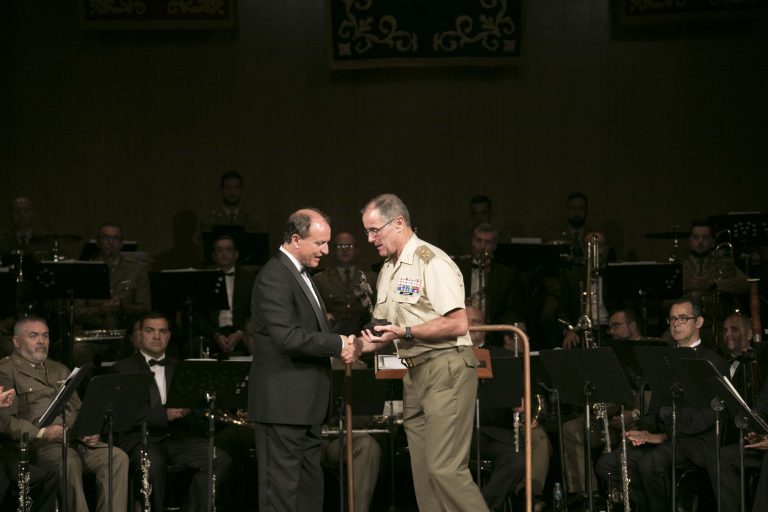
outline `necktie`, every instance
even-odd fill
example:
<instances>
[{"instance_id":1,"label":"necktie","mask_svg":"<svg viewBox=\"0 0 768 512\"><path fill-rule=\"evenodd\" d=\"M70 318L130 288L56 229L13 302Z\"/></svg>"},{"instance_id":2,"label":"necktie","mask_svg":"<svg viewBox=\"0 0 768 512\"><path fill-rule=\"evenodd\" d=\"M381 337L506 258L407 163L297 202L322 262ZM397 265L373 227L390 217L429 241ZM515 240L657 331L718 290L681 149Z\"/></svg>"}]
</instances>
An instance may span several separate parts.
<instances>
[{"instance_id":1,"label":"necktie","mask_svg":"<svg viewBox=\"0 0 768 512\"><path fill-rule=\"evenodd\" d=\"M156 365L165 366L166 364L166 360L164 359L158 360L154 359L150 359L147 364L151 367Z\"/></svg>"},{"instance_id":2,"label":"necktie","mask_svg":"<svg viewBox=\"0 0 768 512\"><path fill-rule=\"evenodd\" d=\"M346 290L349 290L352 286L352 269L350 268L346 268L344 272L344 286Z\"/></svg>"},{"instance_id":3,"label":"necktie","mask_svg":"<svg viewBox=\"0 0 768 512\"><path fill-rule=\"evenodd\" d=\"M22 234L19 238L20 244L22 247L26 247L28 244L28 237L26 234Z\"/></svg>"},{"instance_id":4,"label":"necktie","mask_svg":"<svg viewBox=\"0 0 768 512\"><path fill-rule=\"evenodd\" d=\"M237 223L236 222L236 215L233 211L231 214L230 212L230 222L233 224Z\"/></svg>"}]
</instances>

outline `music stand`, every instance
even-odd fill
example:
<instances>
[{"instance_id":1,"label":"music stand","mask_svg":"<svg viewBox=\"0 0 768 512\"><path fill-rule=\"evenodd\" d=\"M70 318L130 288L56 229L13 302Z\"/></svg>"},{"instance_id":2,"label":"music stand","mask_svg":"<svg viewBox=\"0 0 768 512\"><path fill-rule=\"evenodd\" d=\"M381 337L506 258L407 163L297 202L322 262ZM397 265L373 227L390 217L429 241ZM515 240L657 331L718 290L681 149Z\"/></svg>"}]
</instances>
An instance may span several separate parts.
<instances>
[{"instance_id":1,"label":"music stand","mask_svg":"<svg viewBox=\"0 0 768 512\"><path fill-rule=\"evenodd\" d=\"M10 272L8 267L0 267L0 318L15 316L16 312L16 276Z\"/></svg>"},{"instance_id":2,"label":"music stand","mask_svg":"<svg viewBox=\"0 0 768 512\"><path fill-rule=\"evenodd\" d=\"M83 246L79 259L85 261L91 260L98 256L99 250L95 239L89 239ZM124 240L120 250L121 253L130 253L138 251L138 242L134 241Z\"/></svg>"},{"instance_id":3,"label":"music stand","mask_svg":"<svg viewBox=\"0 0 768 512\"><path fill-rule=\"evenodd\" d=\"M521 273L546 277L558 277L561 264L561 246L548 244L499 243L494 253L494 260L515 269Z\"/></svg>"},{"instance_id":4,"label":"music stand","mask_svg":"<svg viewBox=\"0 0 768 512\"><path fill-rule=\"evenodd\" d=\"M71 397L91 370L93 365L89 363L82 367L74 369L57 392L48 407L39 418L33 421L33 425L39 428L43 428L49 426L57 416L61 416L63 432L62 439L62 466L64 469L62 473L60 490L63 496L67 496L68 432L66 417L67 408L66 405ZM66 512L67 508L66 498L61 503L61 512Z\"/></svg>"},{"instance_id":5,"label":"music stand","mask_svg":"<svg viewBox=\"0 0 768 512\"><path fill-rule=\"evenodd\" d=\"M103 375L94 378L91 383L82 403L76 421L72 428L74 437L78 437L100 433L106 428L108 443L108 510L113 510L113 461L112 457L114 444L113 433L130 430L137 424L146 411L141 407L147 405L148 388L154 381L153 375L149 373L139 374Z\"/></svg>"},{"instance_id":6,"label":"music stand","mask_svg":"<svg viewBox=\"0 0 768 512\"><path fill-rule=\"evenodd\" d=\"M203 313L212 311L229 309L229 304L224 273L218 270L180 269L148 273L153 307L158 310L163 311L173 317L177 311L182 311L187 322L189 350L193 345L194 333L192 328L195 311Z\"/></svg>"},{"instance_id":7,"label":"music stand","mask_svg":"<svg viewBox=\"0 0 768 512\"><path fill-rule=\"evenodd\" d=\"M243 409L247 407L248 381L251 363L246 361L187 360L176 363L168 392L167 407L198 409L204 406L208 411L208 481L207 511L213 510L213 471L215 420L214 412L217 407L229 409Z\"/></svg>"},{"instance_id":8,"label":"music stand","mask_svg":"<svg viewBox=\"0 0 768 512\"><path fill-rule=\"evenodd\" d=\"M60 322L60 331L62 335L62 349L57 359L71 363L71 353L66 353L66 349L71 349L74 342L74 299L109 299L111 295L109 279L109 270L107 264L103 262L85 262L70 260L62 261L45 261L41 262L36 278L36 293L38 298L45 299L61 299L65 302L68 313L66 320L63 314L59 314ZM65 347L63 341L68 341Z\"/></svg>"},{"instance_id":9,"label":"music stand","mask_svg":"<svg viewBox=\"0 0 768 512\"><path fill-rule=\"evenodd\" d=\"M263 265L268 261L271 255L268 233L256 232L246 232L244 226L240 225L216 225L212 227L212 231L202 233L202 238L203 264L208 265L212 264L212 250L214 241L221 236L230 236L234 239L239 255L238 262L243 265Z\"/></svg>"},{"instance_id":10,"label":"music stand","mask_svg":"<svg viewBox=\"0 0 768 512\"><path fill-rule=\"evenodd\" d=\"M696 352L692 349L681 347L641 347L635 347L637 358L656 401L661 405L672 405L672 423L671 446L672 455L671 474L671 479L673 483L671 487L672 509L676 509L677 499L675 482L676 474L677 413L678 407L685 406L707 408L711 407L711 399L708 395L706 389L683 369L679 360L697 358Z\"/></svg>"},{"instance_id":11,"label":"music stand","mask_svg":"<svg viewBox=\"0 0 768 512\"><path fill-rule=\"evenodd\" d=\"M613 351L605 347L590 349L550 350L540 351L545 368L560 396L561 401L574 405L584 404L585 469L585 477L589 511L593 510L591 471L590 409L593 402L601 402L627 403L633 399L632 390Z\"/></svg>"},{"instance_id":12,"label":"music stand","mask_svg":"<svg viewBox=\"0 0 768 512\"><path fill-rule=\"evenodd\" d=\"M754 431L764 435L768 433L768 424L757 414L752 411L729 380L723 376L709 360L701 359L681 359L680 363L691 376L695 380L704 384L714 398L712 400L712 407L716 412L717 417L716 430L717 452L717 488L718 510L720 509L720 433L719 416L723 406L727 407L732 416L739 431L740 477L741 511L745 510L744 473L744 431L748 426Z\"/></svg>"},{"instance_id":13,"label":"music stand","mask_svg":"<svg viewBox=\"0 0 768 512\"><path fill-rule=\"evenodd\" d=\"M716 227L716 231L729 230L731 235L731 241L739 246L747 248L754 247L759 247L768 245L768 214L759 212L735 212L733 213L712 216L708 219Z\"/></svg>"},{"instance_id":14,"label":"music stand","mask_svg":"<svg viewBox=\"0 0 768 512\"><path fill-rule=\"evenodd\" d=\"M605 270L606 298L607 303L621 304L628 300L639 300L643 333L647 331L647 324L648 318L647 303L649 299L660 300L677 298L683 295L682 272L682 263L633 263L620 263L608 264Z\"/></svg>"}]
</instances>

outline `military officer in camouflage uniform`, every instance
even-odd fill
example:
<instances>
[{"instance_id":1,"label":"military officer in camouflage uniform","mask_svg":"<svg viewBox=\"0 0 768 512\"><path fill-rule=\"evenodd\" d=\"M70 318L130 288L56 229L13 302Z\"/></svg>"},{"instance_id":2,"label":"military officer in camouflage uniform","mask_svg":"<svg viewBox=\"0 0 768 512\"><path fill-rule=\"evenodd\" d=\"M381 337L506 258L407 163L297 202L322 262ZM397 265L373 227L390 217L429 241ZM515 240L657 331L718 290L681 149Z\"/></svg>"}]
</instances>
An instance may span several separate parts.
<instances>
[{"instance_id":1,"label":"military officer in camouflage uniform","mask_svg":"<svg viewBox=\"0 0 768 512\"><path fill-rule=\"evenodd\" d=\"M379 274L374 316L392 323L363 332L364 351L370 351L372 346L394 341L399 355L409 369L403 381L404 425L408 439L417 502L420 510L452 510L483 511L488 509L468 467L477 384L477 362L472 351L464 302L463 278L458 268L444 251L419 239L413 232L407 207L396 195L384 194L373 199L363 209L362 221L369 240L386 260Z\"/></svg>"}]
</instances>

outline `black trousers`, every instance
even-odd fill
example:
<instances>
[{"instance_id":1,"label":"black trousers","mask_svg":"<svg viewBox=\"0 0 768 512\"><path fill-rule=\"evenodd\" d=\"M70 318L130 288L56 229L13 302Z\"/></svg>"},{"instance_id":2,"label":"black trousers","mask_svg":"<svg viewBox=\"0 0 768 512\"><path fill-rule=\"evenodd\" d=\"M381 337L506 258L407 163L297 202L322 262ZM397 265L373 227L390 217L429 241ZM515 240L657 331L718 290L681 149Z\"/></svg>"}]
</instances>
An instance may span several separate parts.
<instances>
[{"instance_id":1,"label":"black trousers","mask_svg":"<svg viewBox=\"0 0 768 512\"><path fill-rule=\"evenodd\" d=\"M652 512L671 510L671 480L672 446L670 440L658 445L644 445L640 447L628 446L627 453L631 496L636 505L637 510ZM699 436L691 437L678 437L676 459L677 464L690 464L706 469L713 487L716 480L716 468L714 435L708 432ZM596 464L595 471L606 482L609 471L615 482L620 482L620 458L621 450L617 449L601 457Z\"/></svg>"},{"instance_id":2,"label":"black trousers","mask_svg":"<svg viewBox=\"0 0 768 512\"><path fill-rule=\"evenodd\" d=\"M264 423L255 423L255 433L259 487L259 512L321 512L323 507L324 482L321 461L321 425L307 425L301 426Z\"/></svg>"},{"instance_id":3,"label":"black trousers","mask_svg":"<svg viewBox=\"0 0 768 512\"><path fill-rule=\"evenodd\" d=\"M30 490L29 495L32 501L32 512L54 512L56 508L56 495L59 484L59 470L54 466L37 465L29 464L30 480ZM18 452L13 445L5 445L0 448L0 511L17 511L18 501L12 499L8 496L11 483L18 484L19 461Z\"/></svg>"},{"instance_id":4,"label":"black trousers","mask_svg":"<svg viewBox=\"0 0 768 512\"><path fill-rule=\"evenodd\" d=\"M207 466L208 462L208 444L206 439L188 432L177 431L159 438L151 436L148 445L148 455L150 463L150 482L152 486L152 510L163 510L166 488L166 470L168 466L180 466L195 471L183 509L192 512L206 512L209 478ZM213 462L213 469L216 476L216 498L218 504L222 501L221 487L231 476L231 459L224 450L216 450L216 456ZM141 445L139 436L139 443L131 439L120 445L128 453L133 474L139 474L141 466ZM137 493L141 487L141 479L136 487Z\"/></svg>"}]
</instances>

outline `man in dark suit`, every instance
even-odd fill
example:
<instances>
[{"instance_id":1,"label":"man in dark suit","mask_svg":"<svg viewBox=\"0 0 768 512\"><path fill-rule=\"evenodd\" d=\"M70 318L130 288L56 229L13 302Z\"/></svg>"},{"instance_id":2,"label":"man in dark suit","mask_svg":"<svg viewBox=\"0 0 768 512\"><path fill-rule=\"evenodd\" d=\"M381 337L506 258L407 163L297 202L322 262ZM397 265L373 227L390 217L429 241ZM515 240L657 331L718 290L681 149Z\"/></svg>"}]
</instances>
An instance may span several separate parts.
<instances>
[{"instance_id":1,"label":"man in dark suit","mask_svg":"<svg viewBox=\"0 0 768 512\"><path fill-rule=\"evenodd\" d=\"M308 208L295 212L288 218L283 234L283 242L277 255L268 261L256 278L252 299L253 360L249 381L249 416L255 422L259 488L259 509L265 511L320 511L323 503L323 475L321 465L321 425L327 411L330 391L330 356L340 356L344 362L353 362L359 353L359 342L354 338L331 333L326 320L326 312L319 293L306 271L318 266L321 257L327 255L331 232L328 218L319 210Z\"/></svg>"},{"instance_id":2,"label":"man in dark suit","mask_svg":"<svg viewBox=\"0 0 768 512\"><path fill-rule=\"evenodd\" d=\"M212 258L216 268L224 273L229 309L213 311L196 315L194 323L198 334L214 342L214 352L240 356L250 354L250 345L247 334L250 315L250 301L255 275L237 266L239 255L234 238L228 235L222 235L214 241L212 249Z\"/></svg>"},{"instance_id":3,"label":"man in dark suit","mask_svg":"<svg viewBox=\"0 0 768 512\"><path fill-rule=\"evenodd\" d=\"M648 413L640 418L636 425L626 431L628 449L627 455L631 497L640 511L653 511L669 509L670 484L669 479L672 461L671 429L672 425L672 407L661 405L659 394L656 390L652 397ZM677 410L677 441L676 463L689 463L707 470L713 487L716 481L715 438L715 412L710 408L683 406ZM688 299L679 299L671 305L668 320L671 334L679 350L689 349L692 358L708 359L722 373L727 372L727 363L718 354L702 345L700 333L704 320L699 306ZM619 475L619 456L622 450L616 450L603 456L596 462L595 471L607 483L608 474Z\"/></svg>"},{"instance_id":4,"label":"man in dark suit","mask_svg":"<svg viewBox=\"0 0 768 512\"><path fill-rule=\"evenodd\" d=\"M141 336L137 353L114 364L113 368L116 373L153 373L155 385L150 386L147 406L143 420L147 422L148 436L147 450L150 463L150 481L152 489L152 510L162 510L165 495L166 469L168 465L180 465L195 471L184 510L206 512L209 476L207 470L208 445L205 438L192 432L194 416L190 417L190 410L166 407L167 394L172 380L176 361L165 354L170 338L170 332L167 319L160 313L147 313L140 322ZM129 455L131 469L137 474L141 469L142 428L138 424L133 430L120 435L116 443ZM231 466L231 458L222 450L216 452L213 469L217 479L217 489L226 478Z\"/></svg>"}]
</instances>

